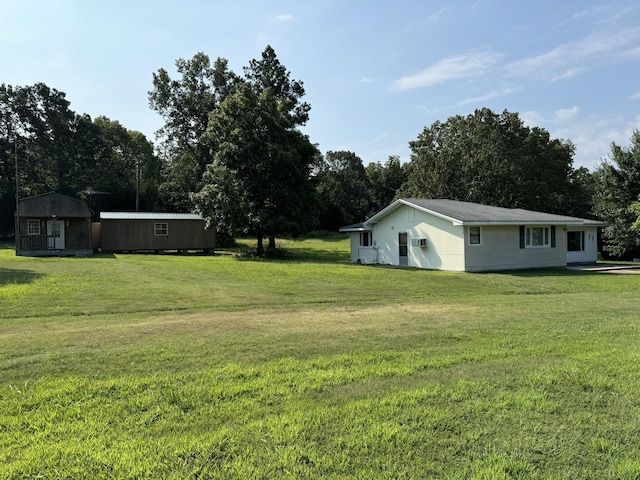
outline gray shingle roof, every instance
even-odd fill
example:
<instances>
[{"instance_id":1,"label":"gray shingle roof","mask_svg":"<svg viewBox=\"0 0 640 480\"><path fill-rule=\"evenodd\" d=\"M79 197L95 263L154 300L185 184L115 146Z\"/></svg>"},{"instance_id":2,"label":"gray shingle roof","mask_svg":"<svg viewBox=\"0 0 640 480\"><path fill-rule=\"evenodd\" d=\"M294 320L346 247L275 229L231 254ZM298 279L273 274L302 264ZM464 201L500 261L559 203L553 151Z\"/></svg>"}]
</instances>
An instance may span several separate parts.
<instances>
[{"instance_id":1,"label":"gray shingle roof","mask_svg":"<svg viewBox=\"0 0 640 480\"><path fill-rule=\"evenodd\" d=\"M398 200L368 220L367 223L375 223L380 219L403 204L412 206L440 217L448 219L455 223L466 224L555 224L566 225L564 224L605 226L607 223L563 215L558 215L528 210L497 207L467 202L444 199L427 199L405 198Z\"/></svg>"},{"instance_id":2,"label":"gray shingle roof","mask_svg":"<svg viewBox=\"0 0 640 480\"><path fill-rule=\"evenodd\" d=\"M203 218L197 214L187 213L165 213L143 212L100 212L100 219L131 220L203 220Z\"/></svg>"}]
</instances>

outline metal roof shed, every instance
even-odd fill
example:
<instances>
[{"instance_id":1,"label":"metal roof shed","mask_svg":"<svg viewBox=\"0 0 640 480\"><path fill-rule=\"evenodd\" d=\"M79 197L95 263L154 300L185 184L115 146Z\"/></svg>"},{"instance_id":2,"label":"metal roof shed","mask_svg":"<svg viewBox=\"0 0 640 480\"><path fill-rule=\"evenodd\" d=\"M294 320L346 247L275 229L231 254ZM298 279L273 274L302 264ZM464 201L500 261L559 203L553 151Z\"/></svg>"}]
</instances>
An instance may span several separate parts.
<instances>
[{"instance_id":1,"label":"metal roof shed","mask_svg":"<svg viewBox=\"0 0 640 480\"><path fill-rule=\"evenodd\" d=\"M188 213L127 212L100 212L100 223L94 224L93 232L94 240L94 247L106 251L119 252L130 251L154 251L159 253L170 250L182 251L193 250L200 250L206 253L212 252L216 245L216 237L215 230L206 229L205 220L199 215Z\"/></svg>"}]
</instances>

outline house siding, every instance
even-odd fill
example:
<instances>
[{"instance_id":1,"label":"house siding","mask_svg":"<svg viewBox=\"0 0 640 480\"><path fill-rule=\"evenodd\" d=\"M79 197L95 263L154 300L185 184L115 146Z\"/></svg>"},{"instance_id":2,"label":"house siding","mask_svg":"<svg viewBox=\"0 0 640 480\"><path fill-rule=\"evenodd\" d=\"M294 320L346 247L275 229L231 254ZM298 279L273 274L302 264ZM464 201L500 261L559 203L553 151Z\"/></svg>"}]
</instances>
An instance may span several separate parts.
<instances>
[{"instance_id":1,"label":"house siding","mask_svg":"<svg viewBox=\"0 0 640 480\"><path fill-rule=\"evenodd\" d=\"M582 227L578 228L574 227L570 227L566 230L569 231L584 232L584 250L575 252L567 251L566 263L593 263L597 261L598 250L597 239L598 238L597 231L597 227ZM567 244L565 240L565 247Z\"/></svg>"},{"instance_id":2,"label":"house siding","mask_svg":"<svg viewBox=\"0 0 640 480\"><path fill-rule=\"evenodd\" d=\"M398 233L407 231L408 251L408 266L420 268L459 271L464 271L463 240L463 227L455 226L449 221L429 214L408 206L402 206L382 219L374 226L373 233L374 241L378 248L378 259L380 264L399 265L399 252ZM427 242L427 247L412 246L412 239L426 238Z\"/></svg>"},{"instance_id":3,"label":"house siding","mask_svg":"<svg viewBox=\"0 0 640 480\"><path fill-rule=\"evenodd\" d=\"M343 227L344 231L351 231L351 261L361 263L376 263L430 269L473 272L522 269L563 267L570 263L596 262L597 255L598 228L606 226L604 222L519 209L509 209L443 199L398 199L362 224ZM526 247L525 234L528 226L549 227L549 231L544 233L547 245L537 247ZM585 233L580 252L568 252L567 231L577 231ZM352 230L356 227L372 230L374 247L360 247L359 234ZM480 244L469 244L470 228L480 229ZM399 245L400 238L404 239L406 233L406 258L405 249ZM578 236L571 239L573 248L577 248ZM474 231L474 242L479 239Z\"/></svg>"},{"instance_id":4,"label":"house siding","mask_svg":"<svg viewBox=\"0 0 640 480\"><path fill-rule=\"evenodd\" d=\"M464 249L465 253L465 270L470 272L479 271L538 268L566 266L566 234L562 226L556 227L556 246L539 248L520 248L520 239L519 226L491 226L483 225L482 230L481 245L470 245L467 240L469 227L464 227L465 233Z\"/></svg>"}]
</instances>

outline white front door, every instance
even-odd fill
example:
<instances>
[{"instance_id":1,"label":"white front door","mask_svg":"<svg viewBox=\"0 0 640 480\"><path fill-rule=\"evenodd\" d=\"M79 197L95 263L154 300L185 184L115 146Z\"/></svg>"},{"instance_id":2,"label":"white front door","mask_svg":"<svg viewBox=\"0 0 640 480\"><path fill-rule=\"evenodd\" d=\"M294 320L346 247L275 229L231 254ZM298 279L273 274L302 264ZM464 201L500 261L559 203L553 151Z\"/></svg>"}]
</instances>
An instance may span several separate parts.
<instances>
[{"instance_id":1,"label":"white front door","mask_svg":"<svg viewBox=\"0 0 640 480\"><path fill-rule=\"evenodd\" d=\"M65 224L64 220L48 220L47 223L48 247L53 249L60 250L65 249Z\"/></svg>"}]
</instances>

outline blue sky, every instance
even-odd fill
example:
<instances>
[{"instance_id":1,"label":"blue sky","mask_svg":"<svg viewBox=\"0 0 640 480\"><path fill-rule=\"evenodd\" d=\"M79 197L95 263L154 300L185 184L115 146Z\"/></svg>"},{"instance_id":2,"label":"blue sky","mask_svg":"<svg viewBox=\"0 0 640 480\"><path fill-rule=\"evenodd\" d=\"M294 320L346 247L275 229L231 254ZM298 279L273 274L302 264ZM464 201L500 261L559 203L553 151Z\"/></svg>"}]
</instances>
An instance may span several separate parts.
<instances>
[{"instance_id":1,"label":"blue sky","mask_svg":"<svg viewBox=\"0 0 640 480\"><path fill-rule=\"evenodd\" d=\"M323 152L342 149L355 152L364 162L385 161L391 154L409 160L409 145L425 127L458 114L466 115L481 107L517 112L528 125L546 128L554 138L570 139L578 147L573 166L593 168L609 155L611 141L627 147L633 129L640 127L640 3L635 0L578 1L444 0L397 0L393 2L354 0L272 1L144 0L3 0L0 17L0 84L27 85L42 82L65 93L75 112L106 116L154 140L154 133L162 124L161 118L148 107L147 93L152 87L152 73L163 67L175 78L174 61L203 51L213 59L224 56L237 74L270 43L293 78L303 80L312 111L304 130Z\"/></svg>"}]
</instances>

